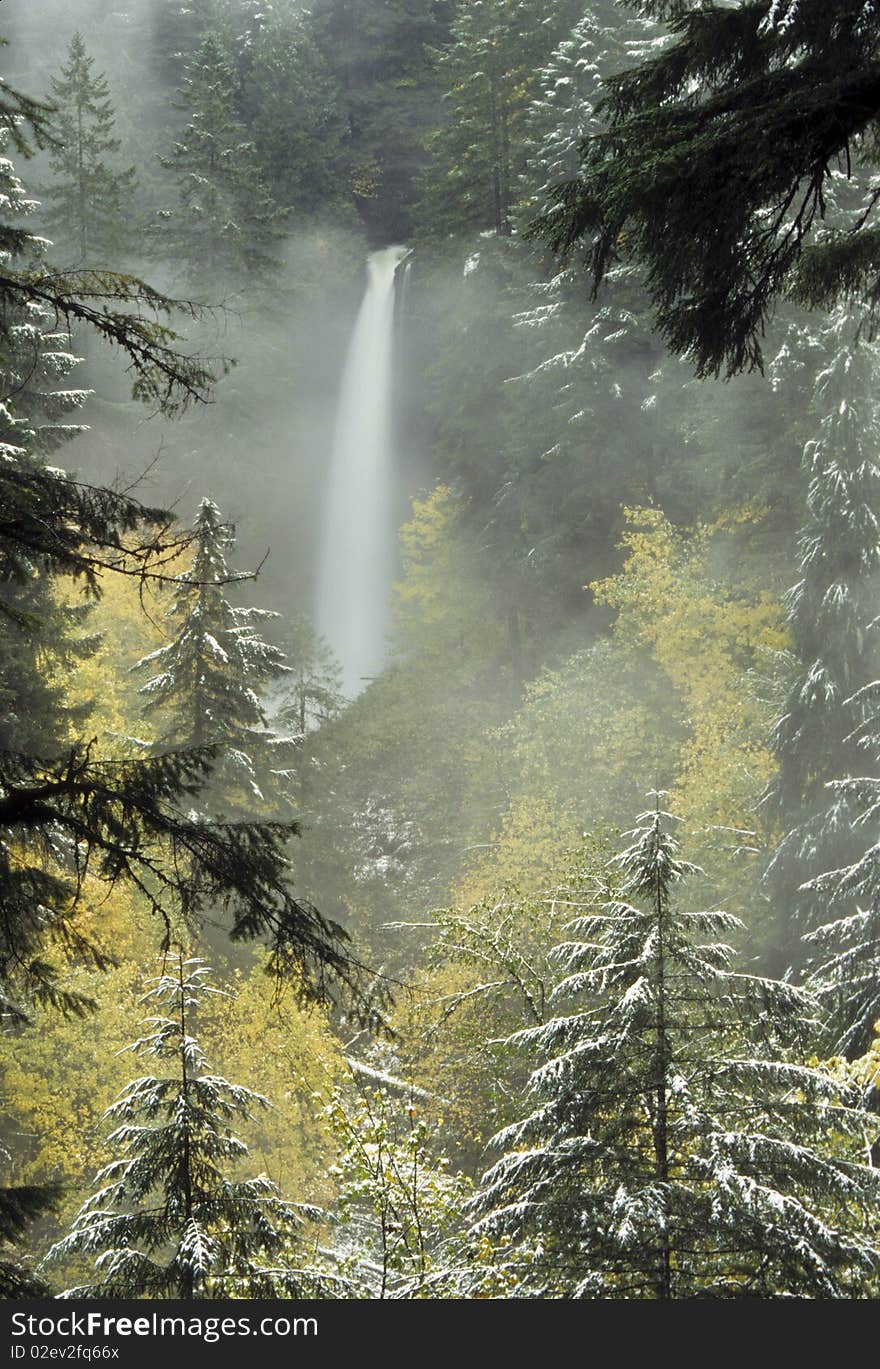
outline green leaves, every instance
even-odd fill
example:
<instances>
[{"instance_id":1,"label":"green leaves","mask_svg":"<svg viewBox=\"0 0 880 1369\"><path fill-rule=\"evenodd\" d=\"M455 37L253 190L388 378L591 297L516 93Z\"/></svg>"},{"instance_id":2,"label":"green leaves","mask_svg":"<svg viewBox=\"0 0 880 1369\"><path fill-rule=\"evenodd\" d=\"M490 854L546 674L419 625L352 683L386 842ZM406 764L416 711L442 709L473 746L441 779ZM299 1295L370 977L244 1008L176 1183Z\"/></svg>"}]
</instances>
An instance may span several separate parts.
<instances>
[{"instance_id":1,"label":"green leaves","mask_svg":"<svg viewBox=\"0 0 880 1369\"><path fill-rule=\"evenodd\" d=\"M676 886L695 870L682 860L657 796L657 807L639 816L628 845L608 866L619 886L602 896L575 883L558 896L578 911L555 955L563 973L551 1000L559 1015L515 1034L509 1044L539 1055L526 1092L532 1110L494 1138L502 1156L486 1173L472 1205L478 1234L511 1242L510 1260L530 1295L588 1297L866 1296L880 1267L880 1257L868 1215L880 1192L877 1172L861 1163L864 1127L873 1128L858 1090L785 1054L785 1047L814 1028L812 1000L800 989L738 972L726 937L737 929L737 920L718 912L690 913L676 901Z\"/></svg>"},{"instance_id":2,"label":"green leaves","mask_svg":"<svg viewBox=\"0 0 880 1369\"><path fill-rule=\"evenodd\" d=\"M607 130L584 143L581 175L560 185L530 230L564 255L583 248L595 292L618 259L639 261L644 267L657 327L672 351L690 358L699 377L762 367L762 335L776 300L791 289L804 292L796 273L803 254L826 220L838 224L828 192L839 169L850 175L852 158L869 161L880 66L880 26L852 10L840 16L830 7L799 25L766 22L768 4L754 1L731 8L677 7L673 44L607 84ZM822 296L827 301L845 296L856 283L850 260L825 254ZM869 201L862 222L840 227L858 242L874 211Z\"/></svg>"}]
</instances>

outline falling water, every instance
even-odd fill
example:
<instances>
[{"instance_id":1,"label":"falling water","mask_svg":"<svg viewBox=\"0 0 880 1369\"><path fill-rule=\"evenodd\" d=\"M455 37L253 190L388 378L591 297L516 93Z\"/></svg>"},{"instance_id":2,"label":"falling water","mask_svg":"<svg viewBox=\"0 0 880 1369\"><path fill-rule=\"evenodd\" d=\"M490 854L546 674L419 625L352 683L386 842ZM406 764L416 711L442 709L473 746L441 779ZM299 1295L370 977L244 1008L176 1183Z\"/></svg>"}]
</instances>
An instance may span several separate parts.
<instances>
[{"instance_id":1,"label":"falling water","mask_svg":"<svg viewBox=\"0 0 880 1369\"><path fill-rule=\"evenodd\" d=\"M342 383L332 455L324 501L319 558L317 625L341 661L344 693L353 698L382 667L385 660L389 593L394 574L395 550L392 498L392 449L391 398L395 273L408 249L394 245L371 255L368 260L368 284L351 340Z\"/></svg>"}]
</instances>

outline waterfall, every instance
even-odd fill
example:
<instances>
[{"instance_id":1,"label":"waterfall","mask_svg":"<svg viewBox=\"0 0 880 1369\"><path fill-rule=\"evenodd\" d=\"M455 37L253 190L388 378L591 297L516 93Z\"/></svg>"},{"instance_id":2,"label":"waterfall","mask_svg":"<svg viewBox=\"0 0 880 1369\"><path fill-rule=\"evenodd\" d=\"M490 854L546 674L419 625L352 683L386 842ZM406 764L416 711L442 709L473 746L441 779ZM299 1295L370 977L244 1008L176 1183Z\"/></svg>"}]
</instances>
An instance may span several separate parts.
<instances>
[{"instance_id":1,"label":"waterfall","mask_svg":"<svg viewBox=\"0 0 880 1369\"><path fill-rule=\"evenodd\" d=\"M325 490L320 541L316 625L341 661L344 693L352 699L384 665L389 618L388 599L395 568L395 536L392 495L393 476L391 402L395 272L408 249L393 245L368 257L368 283L350 343L342 381L331 460Z\"/></svg>"}]
</instances>

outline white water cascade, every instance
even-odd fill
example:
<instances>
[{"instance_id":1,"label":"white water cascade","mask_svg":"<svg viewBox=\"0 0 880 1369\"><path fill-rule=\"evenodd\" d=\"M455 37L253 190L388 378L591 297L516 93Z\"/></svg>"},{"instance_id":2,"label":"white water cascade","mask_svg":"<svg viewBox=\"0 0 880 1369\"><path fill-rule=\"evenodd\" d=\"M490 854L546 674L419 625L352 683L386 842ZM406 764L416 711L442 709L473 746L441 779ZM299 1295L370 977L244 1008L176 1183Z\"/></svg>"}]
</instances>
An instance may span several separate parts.
<instances>
[{"instance_id":1,"label":"white water cascade","mask_svg":"<svg viewBox=\"0 0 880 1369\"><path fill-rule=\"evenodd\" d=\"M368 260L368 284L349 347L341 388L331 461L324 496L319 558L316 614L318 631L326 638L341 663L343 691L349 699L355 697L384 665L389 614L388 600L395 569L395 536L392 495L393 472L391 402L395 272L409 249L393 246L371 254Z\"/></svg>"}]
</instances>

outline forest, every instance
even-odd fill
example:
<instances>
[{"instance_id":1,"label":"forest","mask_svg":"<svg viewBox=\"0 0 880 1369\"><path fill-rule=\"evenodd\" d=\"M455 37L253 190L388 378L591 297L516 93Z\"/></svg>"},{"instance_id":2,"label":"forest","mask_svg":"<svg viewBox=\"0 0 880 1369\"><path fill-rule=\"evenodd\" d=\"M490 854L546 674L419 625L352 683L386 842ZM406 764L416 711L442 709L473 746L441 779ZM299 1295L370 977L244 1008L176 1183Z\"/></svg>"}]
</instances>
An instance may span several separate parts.
<instances>
[{"instance_id":1,"label":"forest","mask_svg":"<svg viewBox=\"0 0 880 1369\"><path fill-rule=\"evenodd\" d=\"M872 1299L880 1293L880 12L869 0L3 0L0 18L0 1290L2 1299Z\"/></svg>"}]
</instances>

